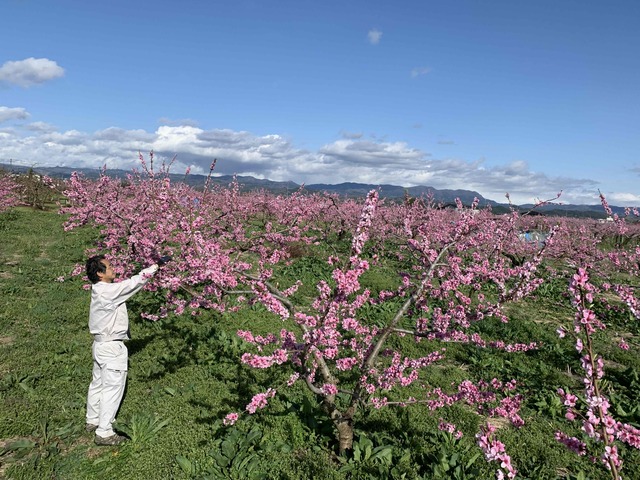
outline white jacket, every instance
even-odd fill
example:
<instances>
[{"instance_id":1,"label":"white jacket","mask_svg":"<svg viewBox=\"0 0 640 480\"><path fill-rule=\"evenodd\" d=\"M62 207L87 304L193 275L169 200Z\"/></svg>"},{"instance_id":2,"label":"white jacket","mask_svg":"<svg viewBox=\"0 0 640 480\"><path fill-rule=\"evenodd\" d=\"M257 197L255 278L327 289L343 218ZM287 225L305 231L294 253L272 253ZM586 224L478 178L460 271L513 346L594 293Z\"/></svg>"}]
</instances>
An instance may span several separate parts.
<instances>
[{"instance_id":1,"label":"white jacket","mask_svg":"<svg viewBox=\"0 0 640 480\"><path fill-rule=\"evenodd\" d=\"M100 342L129 339L128 331L129 327L128 315L125 301L140 290L159 268L156 264L144 269L129 279L116 283L98 282L92 285L89 319L89 329L96 342Z\"/></svg>"}]
</instances>

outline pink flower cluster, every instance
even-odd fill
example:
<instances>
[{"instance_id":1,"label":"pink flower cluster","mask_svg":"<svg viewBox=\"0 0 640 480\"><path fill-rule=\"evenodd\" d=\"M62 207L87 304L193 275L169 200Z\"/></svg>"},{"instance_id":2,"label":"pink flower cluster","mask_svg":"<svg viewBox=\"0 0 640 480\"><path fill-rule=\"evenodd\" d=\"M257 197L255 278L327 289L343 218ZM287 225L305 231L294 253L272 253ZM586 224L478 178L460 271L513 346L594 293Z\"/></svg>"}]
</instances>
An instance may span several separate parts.
<instances>
[{"instance_id":1,"label":"pink flower cluster","mask_svg":"<svg viewBox=\"0 0 640 480\"><path fill-rule=\"evenodd\" d=\"M264 356L257 355L249 353L244 353L241 358L242 363L249 365L254 368L258 368L262 369L271 367L272 365L276 364L280 365L288 360L288 352L282 349L276 349L272 355Z\"/></svg>"},{"instance_id":2,"label":"pink flower cluster","mask_svg":"<svg viewBox=\"0 0 640 480\"><path fill-rule=\"evenodd\" d=\"M439 430L452 434L453 438L457 440L458 439L462 438L463 434L461 431L457 430L457 428L455 424L444 422L445 421L441 418L438 427Z\"/></svg>"},{"instance_id":3,"label":"pink flower cluster","mask_svg":"<svg viewBox=\"0 0 640 480\"><path fill-rule=\"evenodd\" d=\"M478 445L484 453L485 457L488 461L494 461L499 463L500 467L496 472L496 479L503 480L506 472L506 478L512 479L516 477L517 471L512 465L510 456L506 452L504 444L495 438L494 434L496 429L493 425L488 424L481 428L476 437Z\"/></svg>"},{"instance_id":4,"label":"pink flower cluster","mask_svg":"<svg viewBox=\"0 0 640 480\"><path fill-rule=\"evenodd\" d=\"M584 371L584 398L579 406L579 397L560 388L558 393L567 409L566 418L570 420L582 419L582 430L594 445L592 446L574 437L570 437L562 432L556 432L556 439L578 454L585 455L589 449L600 443L603 447L599 459L609 471L614 479L618 478L622 463L618 449L614 442L616 439L624 442L636 448L640 448L640 430L615 420L609 411L610 404L607 398L603 395L601 383L604 376L604 359L593 352L592 336L596 331L607 328L590 308L597 290L590 280L589 272L581 267L573 277L569 289L572 295L572 302L576 310L574 321L574 331L577 351L582 353L581 364Z\"/></svg>"},{"instance_id":5,"label":"pink flower cluster","mask_svg":"<svg viewBox=\"0 0 640 480\"><path fill-rule=\"evenodd\" d=\"M562 432L555 432L555 439L561 443L562 443L569 449L578 455L582 456L586 455L587 448L586 444L575 437L570 437Z\"/></svg>"},{"instance_id":6,"label":"pink flower cluster","mask_svg":"<svg viewBox=\"0 0 640 480\"><path fill-rule=\"evenodd\" d=\"M228 413L223 420L223 425L228 426L235 424L239 417L240 416L236 413Z\"/></svg>"},{"instance_id":7,"label":"pink flower cluster","mask_svg":"<svg viewBox=\"0 0 640 480\"><path fill-rule=\"evenodd\" d=\"M266 392L260 393L253 396L251 402L246 406L246 410L249 414L253 414L259 409L265 408L268 404L268 399L276 395L276 390L269 388Z\"/></svg>"},{"instance_id":8,"label":"pink flower cluster","mask_svg":"<svg viewBox=\"0 0 640 480\"><path fill-rule=\"evenodd\" d=\"M476 333L468 334L459 330L449 330L445 332L429 333L423 336L431 340L439 340L444 342L469 343L484 348L492 348L502 350L509 352L525 352L538 349L540 345L536 342L508 344L501 340L493 341L488 341L484 339ZM417 332L425 328L424 324L417 329Z\"/></svg>"},{"instance_id":9,"label":"pink flower cluster","mask_svg":"<svg viewBox=\"0 0 640 480\"><path fill-rule=\"evenodd\" d=\"M368 193L360 218L359 222L352 240L352 256L358 257L362 252L366 241L367 241L378 201L378 191L373 190Z\"/></svg>"},{"instance_id":10,"label":"pink flower cluster","mask_svg":"<svg viewBox=\"0 0 640 480\"><path fill-rule=\"evenodd\" d=\"M21 204L20 191L22 188L10 175L0 175L0 212Z\"/></svg>"}]
</instances>

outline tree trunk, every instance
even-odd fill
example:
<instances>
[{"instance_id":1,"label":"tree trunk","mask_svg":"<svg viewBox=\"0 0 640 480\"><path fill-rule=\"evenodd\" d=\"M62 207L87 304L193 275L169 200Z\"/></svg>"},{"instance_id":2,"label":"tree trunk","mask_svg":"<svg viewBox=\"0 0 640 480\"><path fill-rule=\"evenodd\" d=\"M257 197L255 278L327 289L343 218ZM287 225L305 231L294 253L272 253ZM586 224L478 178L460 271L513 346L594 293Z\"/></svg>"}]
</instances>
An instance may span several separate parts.
<instances>
[{"instance_id":1,"label":"tree trunk","mask_svg":"<svg viewBox=\"0 0 640 480\"><path fill-rule=\"evenodd\" d=\"M353 449L354 423L353 419L355 413L356 407L352 405L343 413L337 407L335 402L336 398L335 395L328 395L323 398L323 408L329 416L337 432L337 437L339 444L339 453L341 454L347 450Z\"/></svg>"},{"instance_id":2,"label":"tree trunk","mask_svg":"<svg viewBox=\"0 0 640 480\"><path fill-rule=\"evenodd\" d=\"M353 420L350 418L346 419L344 418L334 422L338 431L339 449L339 453L341 454L348 450L351 450L353 446L353 439L354 431Z\"/></svg>"}]
</instances>

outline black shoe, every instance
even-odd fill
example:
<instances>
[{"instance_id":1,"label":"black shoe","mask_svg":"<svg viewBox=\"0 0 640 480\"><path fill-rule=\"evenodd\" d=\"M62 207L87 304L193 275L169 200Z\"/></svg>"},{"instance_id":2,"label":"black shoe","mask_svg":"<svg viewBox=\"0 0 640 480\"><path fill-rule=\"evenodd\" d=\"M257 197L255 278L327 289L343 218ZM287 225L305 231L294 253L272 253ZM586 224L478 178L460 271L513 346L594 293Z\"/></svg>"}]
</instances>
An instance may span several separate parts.
<instances>
[{"instance_id":1,"label":"black shoe","mask_svg":"<svg viewBox=\"0 0 640 480\"><path fill-rule=\"evenodd\" d=\"M94 433L98 427L98 425L87 423L85 427L86 432L89 433Z\"/></svg>"},{"instance_id":2,"label":"black shoe","mask_svg":"<svg viewBox=\"0 0 640 480\"><path fill-rule=\"evenodd\" d=\"M96 435L94 441L96 445L103 446L116 446L122 443L128 439L122 435L114 434L108 437L101 437Z\"/></svg>"}]
</instances>

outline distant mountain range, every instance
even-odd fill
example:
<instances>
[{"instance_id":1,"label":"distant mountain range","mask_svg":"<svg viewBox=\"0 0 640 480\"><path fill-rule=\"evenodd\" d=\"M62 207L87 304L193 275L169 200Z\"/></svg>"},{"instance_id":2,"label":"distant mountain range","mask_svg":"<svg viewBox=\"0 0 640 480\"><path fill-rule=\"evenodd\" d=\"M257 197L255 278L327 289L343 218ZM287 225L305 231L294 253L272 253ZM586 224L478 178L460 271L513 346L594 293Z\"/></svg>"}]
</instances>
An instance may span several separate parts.
<instances>
[{"instance_id":1,"label":"distant mountain range","mask_svg":"<svg viewBox=\"0 0 640 480\"><path fill-rule=\"evenodd\" d=\"M415 197L433 195L434 201L448 205L454 205L457 197L465 205L471 204L478 197L480 207L491 206L493 211L497 213L503 213L509 211L509 205L484 198L480 193L468 190L437 189L427 186L406 187L391 185L380 185L346 182L338 184L318 184L304 185L304 189L308 191L325 191L348 197L364 197L371 189L379 189L381 196L390 199L400 199L406 196ZM600 204L590 205L556 205L552 204L536 208L535 211L551 216L555 215L576 217L605 218L606 214ZM291 181L280 182L257 178L250 176L235 176L242 189L246 191L263 189L280 194L292 193L302 186ZM58 167L44 167L38 166L33 169L35 173L49 176L53 178L69 178L72 172L76 171L82 174L87 178L98 178L100 169ZM203 188L206 179L205 175L191 174L187 176L176 174L170 174L171 181L182 181L195 188ZM31 167L12 165L0 163L0 169L17 173L27 173ZM234 176L229 175L211 177L211 183L215 185L226 185L233 181ZM117 178L124 178L131 171L114 169L106 171L108 175ZM613 213L624 214L624 207L611 206ZM517 206L522 211L527 211L534 207L531 203Z\"/></svg>"}]
</instances>

